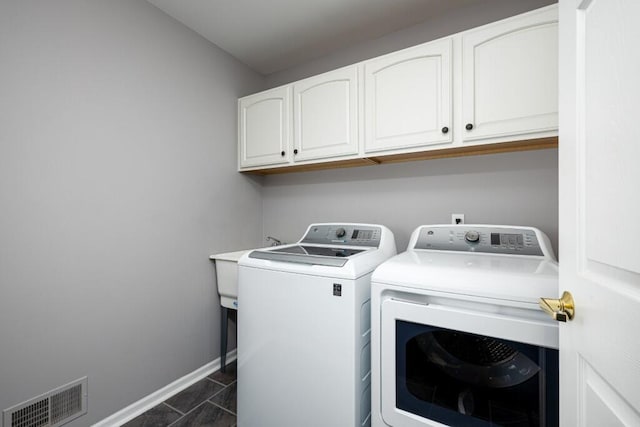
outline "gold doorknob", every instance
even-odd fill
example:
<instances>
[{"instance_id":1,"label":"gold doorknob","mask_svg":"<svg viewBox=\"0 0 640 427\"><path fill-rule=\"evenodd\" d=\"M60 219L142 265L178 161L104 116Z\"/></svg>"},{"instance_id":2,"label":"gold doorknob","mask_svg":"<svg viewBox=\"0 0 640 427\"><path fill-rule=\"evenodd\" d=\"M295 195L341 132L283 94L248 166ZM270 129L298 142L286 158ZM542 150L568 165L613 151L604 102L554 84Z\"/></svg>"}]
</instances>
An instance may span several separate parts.
<instances>
[{"instance_id":1,"label":"gold doorknob","mask_svg":"<svg viewBox=\"0 0 640 427\"><path fill-rule=\"evenodd\" d=\"M539 302L539 306L555 320L565 322L568 320L572 320L575 314L575 307L573 298L570 292L564 291L560 299L544 298L540 298Z\"/></svg>"}]
</instances>

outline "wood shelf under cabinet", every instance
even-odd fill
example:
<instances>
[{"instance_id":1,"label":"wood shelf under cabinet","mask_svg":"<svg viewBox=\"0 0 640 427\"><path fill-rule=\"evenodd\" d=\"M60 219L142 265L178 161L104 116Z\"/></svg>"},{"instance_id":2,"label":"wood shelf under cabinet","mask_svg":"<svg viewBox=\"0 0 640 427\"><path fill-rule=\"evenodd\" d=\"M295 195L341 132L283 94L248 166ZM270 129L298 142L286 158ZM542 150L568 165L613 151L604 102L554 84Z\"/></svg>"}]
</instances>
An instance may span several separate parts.
<instances>
[{"instance_id":1,"label":"wood shelf under cabinet","mask_svg":"<svg viewBox=\"0 0 640 427\"><path fill-rule=\"evenodd\" d=\"M364 158L309 164L242 171L242 173L261 175L265 175L312 171L353 167L368 166L382 164L456 157L493 154L554 148L558 148L558 137L548 137L514 142L496 143L463 147L447 148L409 153L371 156Z\"/></svg>"}]
</instances>

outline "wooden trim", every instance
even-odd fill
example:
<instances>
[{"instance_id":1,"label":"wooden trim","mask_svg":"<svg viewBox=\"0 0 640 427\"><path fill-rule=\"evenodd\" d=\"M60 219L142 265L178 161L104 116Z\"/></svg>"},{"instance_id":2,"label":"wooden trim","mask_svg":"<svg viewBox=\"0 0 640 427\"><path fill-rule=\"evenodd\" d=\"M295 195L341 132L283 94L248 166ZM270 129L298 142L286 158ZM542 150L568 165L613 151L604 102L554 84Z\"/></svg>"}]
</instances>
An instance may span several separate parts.
<instances>
[{"instance_id":1,"label":"wooden trim","mask_svg":"<svg viewBox=\"0 0 640 427\"><path fill-rule=\"evenodd\" d=\"M287 166L247 171L241 171L244 173L262 175L312 171L340 168L367 166L379 164L395 163L467 156L494 154L555 148L558 148L558 136L520 141L489 144L437 149L433 150L408 153L372 156L364 158L299 165Z\"/></svg>"},{"instance_id":2,"label":"wooden trim","mask_svg":"<svg viewBox=\"0 0 640 427\"><path fill-rule=\"evenodd\" d=\"M267 175L287 173L302 172L341 168L364 166L373 165L379 163L374 160L366 158L357 158L359 159L354 159L307 164L278 167L264 169L245 171L240 171L248 174Z\"/></svg>"},{"instance_id":3,"label":"wooden trim","mask_svg":"<svg viewBox=\"0 0 640 427\"><path fill-rule=\"evenodd\" d=\"M553 148L557 148L558 144L558 137L550 137L537 139L520 141L480 145L476 145L465 147L446 148L428 151L381 156L371 158L383 164L388 163L395 163L408 161L429 160L433 159L457 157L476 155L482 155L534 150Z\"/></svg>"}]
</instances>

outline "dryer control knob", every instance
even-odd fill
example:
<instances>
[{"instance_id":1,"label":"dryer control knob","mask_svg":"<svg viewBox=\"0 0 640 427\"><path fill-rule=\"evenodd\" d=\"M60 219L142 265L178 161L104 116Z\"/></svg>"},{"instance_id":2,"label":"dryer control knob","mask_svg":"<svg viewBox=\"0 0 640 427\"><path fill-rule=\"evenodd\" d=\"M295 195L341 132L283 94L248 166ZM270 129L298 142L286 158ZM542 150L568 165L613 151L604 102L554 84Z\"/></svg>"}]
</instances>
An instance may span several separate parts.
<instances>
[{"instance_id":1,"label":"dryer control knob","mask_svg":"<svg viewBox=\"0 0 640 427\"><path fill-rule=\"evenodd\" d=\"M469 231L465 233L465 240L472 243L476 243L479 241L480 237L479 233L476 231Z\"/></svg>"},{"instance_id":2,"label":"dryer control knob","mask_svg":"<svg viewBox=\"0 0 640 427\"><path fill-rule=\"evenodd\" d=\"M336 230L336 237L341 238L345 236L346 234L346 230L344 228L340 228Z\"/></svg>"}]
</instances>

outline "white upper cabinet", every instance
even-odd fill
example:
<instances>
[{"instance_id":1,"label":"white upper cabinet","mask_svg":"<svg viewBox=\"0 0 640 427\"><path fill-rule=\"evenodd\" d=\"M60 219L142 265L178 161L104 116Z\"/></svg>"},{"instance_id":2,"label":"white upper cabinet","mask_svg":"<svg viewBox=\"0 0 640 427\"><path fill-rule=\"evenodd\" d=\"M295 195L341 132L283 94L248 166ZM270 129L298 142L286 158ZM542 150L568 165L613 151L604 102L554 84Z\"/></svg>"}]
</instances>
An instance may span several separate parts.
<instances>
[{"instance_id":1,"label":"white upper cabinet","mask_svg":"<svg viewBox=\"0 0 640 427\"><path fill-rule=\"evenodd\" d=\"M451 66L452 40L448 38L404 50L364 62L365 88L365 152L367 153L452 142L452 70Z\"/></svg>"},{"instance_id":2,"label":"white upper cabinet","mask_svg":"<svg viewBox=\"0 0 640 427\"><path fill-rule=\"evenodd\" d=\"M351 66L293 83L294 115L293 132L294 130L293 158L294 162L331 157L337 157L358 154L358 101L357 66Z\"/></svg>"},{"instance_id":3,"label":"white upper cabinet","mask_svg":"<svg viewBox=\"0 0 640 427\"><path fill-rule=\"evenodd\" d=\"M557 7L551 7L481 27L462 34L462 138L464 142L495 138L520 136L509 140L534 138L545 132L557 131L558 125L558 28Z\"/></svg>"},{"instance_id":4,"label":"white upper cabinet","mask_svg":"<svg viewBox=\"0 0 640 427\"><path fill-rule=\"evenodd\" d=\"M258 166L286 164L290 157L289 149L290 143L290 89L286 87L281 87L239 99L239 168L246 168Z\"/></svg>"},{"instance_id":5,"label":"white upper cabinet","mask_svg":"<svg viewBox=\"0 0 640 427\"><path fill-rule=\"evenodd\" d=\"M546 7L306 79L240 99L239 104L239 169L243 171L255 170L261 173L277 172L285 166L290 170L322 169L321 163L337 165L357 165L446 156L557 147L558 123L558 6L552 5Z\"/></svg>"}]
</instances>

